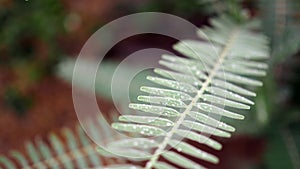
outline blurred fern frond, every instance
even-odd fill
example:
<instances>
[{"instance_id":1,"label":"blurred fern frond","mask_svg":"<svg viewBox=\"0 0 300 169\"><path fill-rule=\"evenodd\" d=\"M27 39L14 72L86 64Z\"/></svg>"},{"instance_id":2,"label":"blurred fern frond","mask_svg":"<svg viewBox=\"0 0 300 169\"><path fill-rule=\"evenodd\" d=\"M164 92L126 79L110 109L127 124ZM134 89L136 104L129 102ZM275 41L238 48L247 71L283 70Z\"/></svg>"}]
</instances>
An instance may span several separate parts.
<instances>
[{"instance_id":1,"label":"blurred fern frond","mask_svg":"<svg viewBox=\"0 0 300 169\"><path fill-rule=\"evenodd\" d=\"M262 0L261 3L261 9L263 21L263 26L267 35L271 37L272 49L272 54L274 57L272 60L276 62L280 62L284 61L285 57L288 57L296 53L300 48L300 32L299 34L300 24L299 19L300 15L299 11L300 5L300 1L296 0Z\"/></svg>"},{"instance_id":2,"label":"blurred fern frond","mask_svg":"<svg viewBox=\"0 0 300 169\"><path fill-rule=\"evenodd\" d=\"M158 76L150 76L146 78L158 86L144 86L140 89L146 94L138 97L139 103L130 103L129 108L143 112L138 115L123 115L119 117L119 121L112 124L113 128L122 132L139 134L142 138L133 138L112 142L106 146L110 153L105 152L104 155L121 157L133 161L145 161L144 168L137 165L111 167L121 169L130 167L151 169L152 168L175 168L179 166L185 168L205 168L205 167L189 159L186 155L194 157L207 162L218 163L219 159L214 155L198 148L182 139L193 141L219 151L222 145L207 135L229 138L236 128L221 121L221 118L241 120L245 118L240 112L249 109L254 103L248 97L257 96L252 90L258 86L262 86L262 82L256 79L266 74L265 70L268 66L263 61L269 57L268 41L266 37L252 30L259 27L256 21L249 21L243 24L237 23L225 16L218 18L212 19L211 24L214 28L206 27L199 30L198 35L205 41L183 40L175 45L174 49L189 58L167 55L163 55L160 64L169 69L153 69ZM162 157L170 163L162 162Z\"/></svg>"},{"instance_id":3,"label":"blurred fern frond","mask_svg":"<svg viewBox=\"0 0 300 169\"><path fill-rule=\"evenodd\" d=\"M101 166L105 163L111 163L107 160L104 160L96 151L97 145L91 141L82 128L78 124L75 131L68 128L64 128L61 133L62 137L56 134L50 134L48 141L42 141L41 139L37 139L33 142L26 142L25 147L26 153L22 153L19 151L11 151L9 156L0 156L0 168L3 167L9 169L23 168L24 169L31 169L35 168L42 169L50 168L55 169L64 168L68 169L79 168L84 168L97 167ZM91 124L89 130L93 132L94 137L103 139L107 138L111 136L109 132L105 132L106 128L101 121L92 121L91 119L90 124ZM102 131L99 131L98 125L100 125Z\"/></svg>"}]
</instances>

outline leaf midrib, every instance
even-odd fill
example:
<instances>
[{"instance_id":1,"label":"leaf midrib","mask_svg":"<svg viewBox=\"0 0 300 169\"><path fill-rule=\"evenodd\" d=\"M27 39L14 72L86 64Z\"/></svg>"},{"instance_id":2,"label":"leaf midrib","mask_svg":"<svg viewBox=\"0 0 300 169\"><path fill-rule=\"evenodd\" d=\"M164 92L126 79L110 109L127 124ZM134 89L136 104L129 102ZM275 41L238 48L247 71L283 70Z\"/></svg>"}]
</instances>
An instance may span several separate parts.
<instances>
[{"instance_id":1,"label":"leaf midrib","mask_svg":"<svg viewBox=\"0 0 300 169\"><path fill-rule=\"evenodd\" d=\"M215 76L220 67L224 61L228 53L228 51L232 45L236 38L240 30L236 28L231 34L231 35L227 42L228 42L223 48L221 54L220 52L219 58L217 62L206 80L202 85L202 86L190 103L186 108L182 114L180 116L179 120L175 123L171 130L167 133L163 141L160 145L156 150L151 158L146 164L145 169L151 169L153 166L157 161L160 155L164 150L167 146L170 140L174 134L180 126L184 120L185 118L192 109L197 102L201 97Z\"/></svg>"}]
</instances>

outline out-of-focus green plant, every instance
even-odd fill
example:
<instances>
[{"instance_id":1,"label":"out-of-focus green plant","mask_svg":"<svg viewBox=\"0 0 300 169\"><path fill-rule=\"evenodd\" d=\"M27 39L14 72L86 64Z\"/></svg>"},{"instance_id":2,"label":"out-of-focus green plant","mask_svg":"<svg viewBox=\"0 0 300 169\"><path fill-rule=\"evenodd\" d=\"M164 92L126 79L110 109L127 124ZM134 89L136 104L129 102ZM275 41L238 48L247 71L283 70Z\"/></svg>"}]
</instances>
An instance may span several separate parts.
<instances>
[{"instance_id":1,"label":"out-of-focus green plant","mask_svg":"<svg viewBox=\"0 0 300 169\"><path fill-rule=\"evenodd\" d=\"M9 87L5 93L8 94L6 101L7 100L18 114L23 114L30 105L24 105L30 97L26 95L27 90L44 76L50 73L61 56L57 41L58 35L64 33L63 24L64 14L62 9L61 2L57 0L29 1L17 1L7 0L0 2L0 23L1 27L0 36L0 50L1 54L0 59L0 65L16 75L15 76L14 80L10 82ZM13 95L9 93L14 93Z\"/></svg>"},{"instance_id":2,"label":"out-of-focus green plant","mask_svg":"<svg viewBox=\"0 0 300 169\"><path fill-rule=\"evenodd\" d=\"M300 1L298 0L260 0L260 9L262 16L264 22L263 23L264 29L266 34L271 38L272 42L271 46L273 51L272 52L273 57L271 61L272 62L271 66L280 62L284 62L287 58L295 54L299 51L300 45L300 34L299 30L300 26L300 15L299 17Z\"/></svg>"},{"instance_id":3,"label":"out-of-focus green plant","mask_svg":"<svg viewBox=\"0 0 300 169\"><path fill-rule=\"evenodd\" d=\"M201 16L206 16L206 15L226 13L232 14L236 17L240 16L240 12L242 9L240 4L241 0L191 0L187 1L177 0L163 0L165 1L157 0L153 0L145 4L141 9L145 11L159 11L177 14L178 15L182 17L190 17L195 15L199 16L201 13L202 15Z\"/></svg>"},{"instance_id":4,"label":"out-of-focus green plant","mask_svg":"<svg viewBox=\"0 0 300 169\"><path fill-rule=\"evenodd\" d=\"M270 66L268 78L264 79L264 86L259 90L259 94L256 103L256 109L257 113L252 124L256 129L259 125L261 130L256 130L267 139L268 143L265 159L265 164L262 168L278 169L287 168L295 169L300 167L299 158L300 150L299 131L300 124L299 89L300 80L299 77L299 69L300 31L299 12L300 4L300 0L260 0L260 13L262 14L264 30L271 40L272 56L269 65Z\"/></svg>"},{"instance_id":5,"label":"out-of-focus green plant","mask_svg":"<svg viewBox=\"0 0 300 169\"><path fill-rule=\"evenodd\" d=\"M49 57L57 57L55 52L58 52L58 49L56 45L57 34L62 33L63 29L62 21L63 17L62 7L59 1L55 0L46 0L42 1L11 1L5 5L4 4L0 6L0 18L1 29L0 36L1 46L1 50L4 50L6 55L12 56L12 58L21 59L30 59L35 53L34 43L36 40L41 41L50 47L49 52ZM10 60L14 59L9 58Z\"/></svg>"},{"instance_id":6,"label":"out-of-focus green plant","mask_svg":"<svg viewBox=\"0 0 300 169\"><path fill-rule=\"evenodd\" d=\"M32 99L21 94L19 91L14 88L8 88L5 93L4 101L6 105L7 105L11 108L16 112L18 116L22 116L31 105L32 101Z\"/></svg>"}]
</instances>

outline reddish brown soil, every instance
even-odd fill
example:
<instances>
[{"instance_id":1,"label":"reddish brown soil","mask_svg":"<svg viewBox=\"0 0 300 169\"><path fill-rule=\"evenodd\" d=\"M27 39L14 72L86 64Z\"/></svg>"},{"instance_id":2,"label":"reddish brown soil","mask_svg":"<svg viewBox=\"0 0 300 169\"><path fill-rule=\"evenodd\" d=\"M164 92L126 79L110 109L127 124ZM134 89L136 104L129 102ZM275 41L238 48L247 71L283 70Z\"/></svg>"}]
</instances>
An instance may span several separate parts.
<instances>
[{"instance_id":1,"label":"reddish brown soil","mask_svg":"<svg viewBox=\"0 0 300 169\"><path fill-rule=\"evenodd\" d=\"M24 141L29 140L33 140L37 136L45 137L51 132L58 133L62 127L68 127L73 128L74 125L78 123L77 117L73 107L71 87L70 85L54 77L49 77L44 79L30 90L30 94L33 99L33 105L27 110L23 116L17 116L15 112L4 104L1 98L0 107L0 154L6 154L9 150L14 149L23 149L23 145ZM2 98L4 93L5 83L1 83L0 88ZM9 80L5 76L1 76L1 82L5 82L5 80ZM104 110L109 109L109 104L104 102L105 105ZM103 104L103 101L100 102Z\"/></svg>"},{"instance_id":2,"label":"reddish brown soil","mask_svg":"<svg viewBox=\"0 0 300 169\"><path fill-rule=\"evenodd\" d=\"M77 122L75 113L73 107L71 94L71 90L70 86L55 78L51 77L41 81L41 83L36 86L31 90L31 94L34 102L31 108L21 117L17 116L12 109L2 104L0 106L0 131L0 153L5 153L9 150L13 148L18 149L22 148L24 140L32 140L35 136L39 135L44 136L51 131L58 131L61 127L66 126L72 126Z\"/></svg>"}]
</instances>

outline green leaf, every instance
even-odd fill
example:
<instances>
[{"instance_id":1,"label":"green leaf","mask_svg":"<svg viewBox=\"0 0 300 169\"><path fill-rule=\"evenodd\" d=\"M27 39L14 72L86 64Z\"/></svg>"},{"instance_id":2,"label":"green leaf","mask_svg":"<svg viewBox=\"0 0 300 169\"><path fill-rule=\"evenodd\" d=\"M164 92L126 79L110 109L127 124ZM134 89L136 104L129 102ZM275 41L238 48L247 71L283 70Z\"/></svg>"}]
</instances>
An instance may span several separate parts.
<instances>
[{"instance_id":1,"label":"green leaf","mask_svg":"<svg viewBox=\"0 0 300 169\"><path fill-rule=\"evenodd\" d=\"M147 136L156 136L165 135L166 133L165 131L159 128L152 126L142 125L138 124L134 124L118 123L113 123L112 126L115 129L121 131L128 132L132 132L141 134Z\"/></svg>"},{"instance_id":2,"label":"green leaf","mask_svg":"<svg viewBox=\"0 0 300 169\"><path fill-rule=\"evenodd\" d=\"M200 97L204 100L202 101L205 101L211 103L218 104L223 106L234 107L232 108L243 109L250 109L250 106L240 103L233 101L227 99L212 95L208 94L205 94Z\"/></svg>"},{"instance_id":3,"label":"green leaf","mask_svg":"<svg viewBox=\"0 0 300 169\"><path fill-rule=\"evenodd\" d=\"M0 162L8 169L16 169L16 167L13 162L4 156L0 156Z\"/></svg>"},{"instance_id":4,"label":"green leaf","mask_svg":"<svg viewBox=\"0 0 300 169\"><path fill-rule=\"evenodd\" d=\"M214 44L205 42L190 40L183 40L185 41L180 41L178 44L174 45L174 49L179 52L185 55L194 59L200 60L202 62L206 63L210 65L214 65L215 61L214 59L216 59L221 49L220 48L220 47Z\"/></svg>"},{"instance_id":5,"label":"green leaf","mask_svg":"<svg viewBox=\"0 0 300 169\"><path fill-rule=\"evenodd\" d=\"M50 136L51 145L56 153L57 155L61 155L65 154L65 150L64 145L61 141L56 135L52 134ZM64 156L66 157L62 159L62 162L67 169L71 169L74 168L74 167L71 160L69 156Z\"/></svg>"},{"instance_id":6,"label":"green leaf","mask_svg":"<svg viewBox=\"0 0 300 169\"><path fill-rule=\"evenodd\" d=\"M29 155L31 160L32 160L33 163L37 163L38 164L38 168L46 168L46 166L42 163L38 163L40 160L40 156L38 152L34 146L31 142L27 142L25 146Z\"/></svg>"},{"instance_id":7,"label":"green leaf","mask_svg":"<svg viewBox=\"0 0 300 169\"><path fill-rule=\"evenodd\" d=\"M190 84L194 86L199 86L203 83L194 76L178 73L174 72L161 69L156 68L155 70L154 68L154 72L166 78L173 79L177 81L186 83Z\"/></svg>"},{"instance_id":8,"label":"green leaf","mask_svg":"<svg viewBox=\"0 0 300 169\"><path fill-rule=\"evenodd\" d=\"M151 154L145 151L133 149L125 148L127 149L117 148L102 148L100 147L96 150L102 155L108 157L115 157L124 158L128 159L132 161L143 161L149 159L151 156Z\"/></svg>"},{"instance_id":9,"label":"green leaf","mask_svg":"<svg viewBox=\"0 0 300 169\"><path fill-rule=\"evenodd\" d=\"M175 71L183 73L187 76L194 76L202 80L204 80L208 77L203 73L205 72L209 70L210 70L208 66L205 66L205 64L197 64L194 62L181 63L179 60L179 63L174 63L167 61L161 60L160 59L159 64L168 68ZM169 57L171 56L164 57L164 55L163 54L163 59L169 59L167 60L171 59ZM197 81L197 83L201 84L200 81ZM182 59L181 57L180 59ZM172 58L171 60L173 60ZM189 81L191 81L190 79ZM194 77L193 78L194 80Z\"/></svg>"},{"instance_id":10,"label":"green leaf","mask_svg":"<svg viewBox=\"0 0 300 169\"><path fill-rule=\"evenodd\" d=\"M12 157L14 157L17 161L18 159L18 161L24 169L26 167L28 166L28 161L27 161L25 156L19 152L17 151L13 151L10 153Z\"/></svg>"},{"instance_id":11,"label":"green leaf","mask_svg":"<svg viewBox=\"0 0 300 169\"><path fill-rule=\"evenodd\" d=\"M168 97L175 99L186 100L191 100L192 98L191 96L185 93L178 91L173 90L165 89L150 87L142 86L141 89L141 91L149 93L149 94L161 96Z\"/></svg>"},{"instance_id":12,"label":"green leaf","mask_svg":"<svg viewBox=\"0 0 300 169\"><path fill-rule=\"evenodd\" d=\"M211 126L219 128L230 132L234 132L235 130L235 128L229 125L213 118L200 112L190 111L188 115L194 119L202 123L207 124Z\"/></svg>"},{"instance_id":13,"label":"green leaf","mask_svg":"<svg viewBox=\"0 0 300 169\"><path fill-rule=\"evenodd\" d=\"M158 117L144 116L127 115L123 115L119 117L119 120L125 122L131 122L140 123L144 124L164 127L173 126L174 124L173 122L167 119Z\"/></svg>"},{"instance_id":14,"label":"green leaf","mask_svg":"<svg viewBox=\"0 0 300 169\"><path fill-rule=\"evenodd\" d=\"M201 132L217 136L222 137L227 137L227 138L231 136L231 134L227 132L211 127L200 123L191 121L190 120L186 120L182 122L182 126L183 125L188 128L194 130L198 132Z\"/></svg>"},{"instance_id":15,"label":"green leaf","mask_svg":"<svg viewBox=\"0 0 300 169\"><path fill-rule=\"evenodd\" d=\"M221 71L217 73L216 76L224 80L235 83L244 85L257 86L262 86L262 82L260 81L249 78L234 74L227 72L223 72Z\"/></svg>"},{"instance_id":16,"label":"green leaf","mask_svg":"<svg viewBox=\"0 0 300 169\"><path fill-rule=\"evenodd\" d=\"M63 132L65 136L66 137L68 142L67 144L70 150L76 150L78 146L77 141L76 143L76 139L73 133L70 129L64 129ZM85 156L79 151L75 151L74 153L76 157L78 157L76 161L77 165L81 168L85 168L87 167L87 163L83 157Z\"/></svg>"},{"instance_id":17,"label":"green leaf","mask_svg":"<svg viewBox=\"0 0 300 169\"><path fill-rule=\"evenodd\" d=\"M102 169L141 169L143 168L138 166L132 165L110 165L112 166L107 166Z\"/></svg>"},{"instance_id":18,"label":"green leaf","mask_svg":"<svg viewBox=\"0 0 300 169\"><path fill-rule=\"evenodd\" d=\"M268 67L268 65L266 63L262 62L248 60L244 60L233 58L235 59L228 59L224 61L224 65L227 66L233 67L234 65L238 65L243 66L254 69L267 69Z\"/></svg>"},{"instance_id":19,"label":"green leaf","mask_svg":"<svg viewBox=\"0 0 300 169\"><path fill-rule=\"evenodd\" d=\"M256 94L247 88L253 89L257 86L261 86L262 82L255 77L264 76L267 65L263 63L265 59L269 57L269 50L266 37L249 29L257 28L256 22L242 24L234 21L225 16L212 20L212 25L216 25L217 28L206 27L198 31L198 35L205 41L187 40L182 40L172 47L181 54L187 56L186 58L170 55L163 55L159 64L170 70L154 68L154 72L163 77L158 77L148 76L147 79L157 84L149 87L142 87L141 90L149 94L149 96L139 96L138 100L147 104L130 104L131 109L140 110L145 112L165 116L159 118L146 115L139 115L121 116L119 120L134 124L113 123L114 129L117 125L118 130L136 133L140 133L149 125L163 127L163 129L155 127L155 130L163 131L153 135L161 135L157 141L157 145L148 151L153 152L152 156L148 159L145 165L145 169L158 168L173 168L173 166L166 163L160 163L160 157L162 156L172 164L175 164L184 168L205 168L184 157L180 152L186 155L190 155L207 161L213 163L218 163L218 158L201 150L197 147L186 143L184 139L180 141L174 140L174 135L189 139L217 150L221 149L221 144L206 135L212 135L220 137L230 137L235 128L221 121L225 117L236 119L244 119L243 115L236 113L236 109L249 109L255 103L245 97L252 96L256 96ZM168 145L176 149L176 152L167 149ZM121 148L129 148L133 146L129 145ZM153 136L149 132L145 136ZM171 122L173 125L166 125ZM192 122L190 119L196 119ZM196 112L197 108L200 112ZM143 148L133 147L139 149Z\"/></svg>"},{"instance_id":20,"label":"green leaf","mask_svg":"<svg viewBox=\"0 0 300 169\"><path fill-rule=\"evenodd\" d=\"M183 156L173 152L167 152L169 151L162 153L162 156L173 163L183 167L185 168L196 169L203 169L205 168L200 165L184 157Z\"/></svg>"},{"instance_id":21,"label":"green leaf","mask_svg":"<svg viewBox=\"0 0 300 169\"><path fill-rule=\"evenodd\" d=\"M197 103L195 106L201 110L205 111L206 112L216 114L227 117L235 119L244 119L244 116L230 111L225 110L216 106L205 103Z\"/></svg>"},{"instance_id":22,"label":"green leaf","mask_svg":"<svg viewBox=\"0 0 300 169\"><path fill-rule=\"evenodd\" d=\"M220 150L222 147L222 145L216 141L215 141L212 139L203 135L197 133L193 131L188 130L178 129L176 132L177 134L181 136L197 142L201 144L204 144L208 146L217 150Z\"/></svg>"},{"instance_id":23,"label":"green leaf","mask_svg":"<svg viewBox=\"0 0 300 169\"><path fill-rule=\"evenodd\" d=\"M184 152L182 153L188 154L197 158L199 158L206 161L214 163L218 163L219 161L219 159L215 156L205 152L189 144L182 141L174 140L170 140L169 144L179 152Z\"/></svg>"},{"instance_id":24,"label":"green leaf","mask_svg":"<svg viewBox=\"0 0 300 169\"><path fill-rule=\"evenodd\" d=\"M160 115L168 117L179 116L180 114L177 110L170 108L161 106L157 106L144 104L135 104L131 103L130 105L129 103L129 108L137 110L140 110L146 112Z\"/></svg>"},{"instance_id":25,"label":"green leaf","mask_svg":"<svg viewBox=\"0 0 300 169\"><path fill-rule=\"evenodd\" d=\"M175 99L167 97L151 96L138 96L138 100L143 102L155 104L159 104L164 106L168 106L176 108L182 108L186 107L186 104L182 101L178 99Z\"/></svg>"},{"instance_id":26,"label":"green leaf","mask_svg":"<svg viewBox=\"0 0 300 169\"><path fill-rule=\"evenodd\" d=\"M233 73L235 73L241 75L258 76L264 76L266 75L266 71L252 68L249 68L241 65L235 64L231 63L233 64L227 64L222 66L223 70L226 71Z\"/></svg>"},{"instance_id":27,"label":"green leaf","mask_svg":"<svg viewBox=\"0 0 300 169\"><path fill-rule=\"evenodd\" d=\"M108 145L108 147L114 147L127 148L125 147L134 148L144 148L142 149L154 148L158 146L158 143L154 140L153 140L146 138L132 138L128 139L124 139L116 141L113 142Z\"/></svg>"},{"instance_id":28,"label":"green leaf","mask_svg":"<svg viewBox=\"0 0 300 169\"><path fill-rule=\"evenodd\" d=\"M158 162L154 164L154 167L157 169L176 169L176 168L164 162Z\"/></svg>"},{"instance_id":29,"label":"green leaf","mask_svg":"<svg viewBox=\"0 0 300 169\"><path fill-rule=\"evenodd\" d=\"M51 151L48 145L46 145L43 141L39 140L38 143L39 148L41 153L45 160L46 159L50 159L54 157L54 156ZM59 169L60 166L57 160L55 159L51 160L49 160L49 165L54 169Z\"/></svg>"},{"instance_id":30,"label":"green leaf","mask_svg":"<svg viewBox=\"0 0 300 169\"><path fill-rule=\"evenodd\" d=\"M226 81L226 78L225 80L213 79L211 83L215 86L222 88L227 89L233 92L241 94L247 96L255 96L257 95L253 92L243 88L231 83Z\"/></svg>"},{"instance_id":31,"label":"green leaf","mask_svg":"<svg viewBox=\"0 0 300 169\"><path fill-rule=\"evenodd\" d=\"M197 91L197 89L191 85L183 82L178 82L173 80L169 80L162 78L155 77L149 76L147 76L147 79L153 82L161 85L164 86L177 90L189 93L196 93Z\"/></svg>"},{"instance_id":32,"label":"green leaf","mask_svg":"<svg viewBox=\"0 0 300 169\"><path fill-rule=\"evenodd\" d=\"M212 94L223 97L224 98L229 99L240 102L252 105L254 104L254 102L248 99L233 92L226 90L223 89L218 87L209 87L205 90L211 93Z\"/></svg>"}]
</instances>

